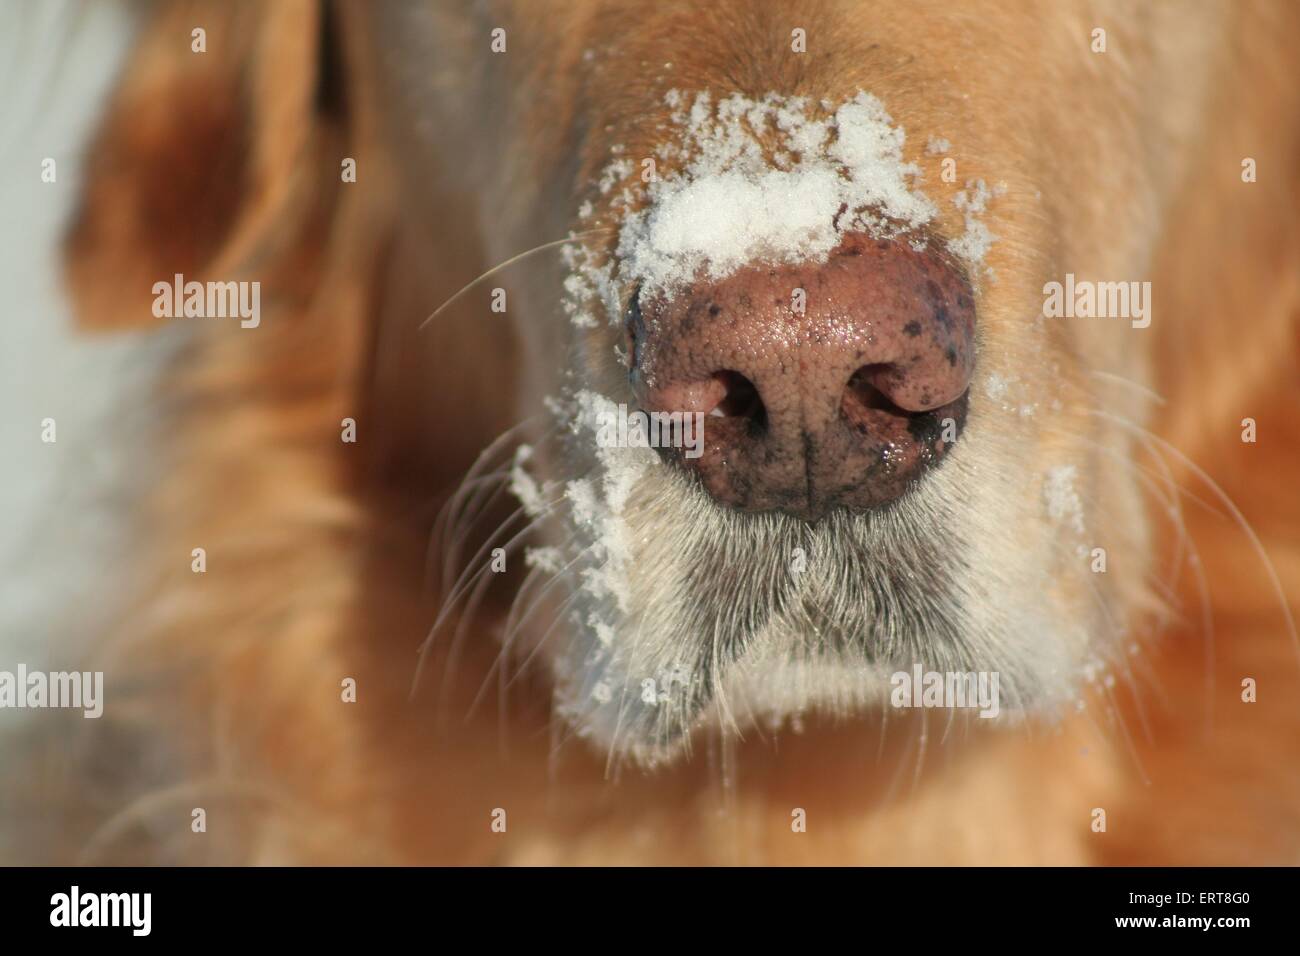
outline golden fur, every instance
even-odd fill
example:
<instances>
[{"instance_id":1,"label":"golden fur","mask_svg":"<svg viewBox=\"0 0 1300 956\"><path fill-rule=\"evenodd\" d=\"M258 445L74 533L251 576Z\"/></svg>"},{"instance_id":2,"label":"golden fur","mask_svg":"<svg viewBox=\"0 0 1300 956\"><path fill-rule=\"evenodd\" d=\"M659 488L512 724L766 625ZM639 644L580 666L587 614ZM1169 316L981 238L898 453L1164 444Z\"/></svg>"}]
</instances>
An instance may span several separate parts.
<instances>
[{"instance_id":1,"label":"golden fur","mask_svg":"<svg viewBox=\"0 0 1300 956\"><path fill-rule=\"evenodd\" d=\"M512 45L507 77L485 77L465 52L463 111L439 119L473 168L479 97L495 83L532 90L531 111L510 117L497 167L509 171L493 236L479 235L459 171L423 170L426 194L412 198L401 137L388 131L364 4L336 4L340 62L324 62L319 3L161 2L150 16L94 143L82 209L67 248L70 279L87 329L150 322L146 289L162 276L261 278L265 318L254 334L217 326L193 334L157 402L169 436L142 522L139 555L158 574L103 650L106 671L137 689L86 745L131 755L161 745L168 770L144 777L123 763L93 806L70 797L85 770L54 761L32 790L63 805L67 859L291 862L590 863L1295 863L1300 856L1300 662L1276 591L1244 528L1183 457L1205 468L1258 534L1290 600L1300 591L1297 321L1300 292L1300 89L1289 57L1300 34L1300 10L1288 3L1161 4L1141 16L1123 4L963 4L963 17L928 16L911 2L873 13L882 47L873 60L830 29L843 3L558 4L543 18L529 3L499 5ZM488 602L449 677L442 660L408 701L417 650L436 611L426 586L425 552L434 514L485 444L516 421L502 394L544 347L451 315L417 334L418 321L503 255L564 234L565 222L535 209L571 201L546 194L568 163L592 177L607 157L571 154L574 117L636 149L657 80L641 65L671 49L674 82L690 87L726 82L749 93L826 84L763 40L805 22L837 94L869 83L885 97L917 154L931 131L973 145L963 177L1008 178L1017 169L991 258L1003 302L1036 294L1036 277L1061 271L1053 216L1068 215L1077 249L1102 250L1152 230L1158 310L1143 356L1110 344L1053 340L1051 357L1080 392L1093 393L1079 354L1157 392L1149 443L1074 425L1131 452L1147 476L1155 542L1133 544L1133 558L1166 573L1175 612L1098 709L1028 733L971 732L945 742L916 720L869 716L770 740L706 746L692 761L647 775L630 768L607 780L605 759L573 743L554 754L546 678L534 673L464 717L497 653ZM1190 51L1205 69L1184 82L1208 84L1205 115L1180 119L1181 90L1143 91L1169 104L1155 116L1123 85L1147 63ZM1091 88L1063 84L1069 55L1085 59L1093 20L1108 26L1112 58ZM595 97L576 80L584 48L617 42ZM1208 671L1198 575L1175 531L1181 520L1198 555L1215 636ZM737 48L773 53L735 58L680 38L718 35L721 22ZM1033 74L1000 67L1041 47L1045 68ZM1130 594L1133 622L1151 619L1157 600ZM189 832L189 808L208 808L207 838ZM192 25L207 27L208 55L188 52ZM342 418L357 419L360 442L339 443ZM1240 182L1242 156L1258 159L1259 182ZM338 181L343 156L358 159L357 183ZM1242 678L1258 680L1259 703L1240 703ZM450 35L458 27L450 5L430 4ZM208 550L207 574L189 572L193 547ZM342 678L358 680L358 703L340 703ZM1242 443L1239 422L1256 418L1260 442ZM317 96L323 70L337 72L328 103ZM808 833L791 833L793 807L807 809ZM510 814L507 834L489 831L496 807ZM1089 830L1095 807L1107 809L1108 832Z\"/></svg>"}]
</instances>

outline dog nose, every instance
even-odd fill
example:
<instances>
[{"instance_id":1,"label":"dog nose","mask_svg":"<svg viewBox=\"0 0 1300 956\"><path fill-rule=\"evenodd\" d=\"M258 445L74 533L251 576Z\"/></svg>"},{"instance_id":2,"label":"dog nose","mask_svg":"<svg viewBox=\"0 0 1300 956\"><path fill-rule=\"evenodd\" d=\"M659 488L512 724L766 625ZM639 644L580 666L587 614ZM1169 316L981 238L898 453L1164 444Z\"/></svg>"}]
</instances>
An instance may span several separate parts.
<instances>
[{"instance_id":1,"label":"dog nose","mask_svg":"<svg viewBox=\"0 0 1300 956\"><path fill-rule=\"evenodd\" d=\"M965 274L931 242L848 235L823 263L749 267L718 281L700 281L670 294L633 295L627 315L631 383L638 402L647 413L704 413L702 443L691 457L681 448L663 448L660 453L697 474L705 490L720 504L743 511L781 511L812 522L836 507L860 512L892 502L947 453L965 421L968 388L974 364L975 299Z\"/></svg>"}]
</instances>

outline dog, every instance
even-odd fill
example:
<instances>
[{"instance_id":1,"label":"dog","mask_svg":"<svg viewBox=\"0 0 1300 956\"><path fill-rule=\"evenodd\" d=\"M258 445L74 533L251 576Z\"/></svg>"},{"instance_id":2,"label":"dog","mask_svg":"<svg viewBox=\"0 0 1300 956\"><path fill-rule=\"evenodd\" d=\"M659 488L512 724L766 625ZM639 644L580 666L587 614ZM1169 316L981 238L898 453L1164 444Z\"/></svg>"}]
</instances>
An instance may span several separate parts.
<instances>
[{"instance_id":1,"label":"dog","mask_svg":"<svg viewBox=\"0 0 1300 956\"><path fill-rule=\"evenodd\" d=\"M868 3L852 0L317 3L162 2L151 8L90 149L86 182L65 249L68 281L87 334L139 327L185 331L152 410L166 439L129 560L154 575L98 647L107 707L77 751L94 756L34 769L31 790L63 822L52 858L90 861L384 863L1290 863L1300 858L1296 636L1291 605L1300 574L1294 416L1300 248L1300 90L1291 58L1300 15L1287 3ZM212 305L211 285L257 283L258 319ZM981 707L955 706L943 693L966 687Z\"/></svg>"}]
</instances>

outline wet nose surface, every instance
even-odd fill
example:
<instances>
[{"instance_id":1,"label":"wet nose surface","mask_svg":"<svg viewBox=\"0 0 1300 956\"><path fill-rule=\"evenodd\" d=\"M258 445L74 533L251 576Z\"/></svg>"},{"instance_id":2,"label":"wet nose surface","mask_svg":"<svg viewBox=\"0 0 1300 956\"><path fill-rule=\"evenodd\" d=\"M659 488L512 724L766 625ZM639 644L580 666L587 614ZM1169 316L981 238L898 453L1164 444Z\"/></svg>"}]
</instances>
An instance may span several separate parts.
<instances>
[{"instance_id":1,"label":"wet nose surface","mask_svg":"<svg viewBox=\"0 0 1300 956\"><path fill-rule=\"evenodd\" d=\"M782 511L810 521L837 507L863 511L893 501L947 452L965 420L967 392L974 363L975 301L967 278L931 244L916 249L907 241L849 235L825 262L747 268L716 282L700 282L669 294L633 295L627 318L631 383L639 404L648 412L705 413L702 453L691 459L680 449L664 449L663 454L697 474L704 488L719 504L745 511Z\"/></svg>"}]
</instances>

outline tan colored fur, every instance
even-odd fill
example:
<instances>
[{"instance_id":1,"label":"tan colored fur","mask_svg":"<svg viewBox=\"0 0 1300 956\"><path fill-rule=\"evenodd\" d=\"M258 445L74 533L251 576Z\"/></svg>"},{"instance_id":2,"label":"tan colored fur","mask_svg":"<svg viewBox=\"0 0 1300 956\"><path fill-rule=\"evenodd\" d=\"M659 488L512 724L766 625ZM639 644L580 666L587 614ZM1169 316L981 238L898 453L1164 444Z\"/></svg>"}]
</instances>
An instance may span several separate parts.
<instances>
[{"instance_id":1,"label":"tan colored fur","mask_svg":"<svg viewBox=\"0 0 1300 956\"><path fill-rule=\"evenodd\" d=\"M1022 303L1041 301L1035 279L1079 259L1153 277L1159 303L1147 357L1114 342L1051 341L1059 371L1017 364L996 338L983 355L1026 377L1057 375L1081 396L1099 392L1075 353L1162 394L1152 428L1219 481L1259 534L1292 600L1300 585L1297 335L1300 88L1286 59L1300 29L1288 3L1221 4L1204 34L1181 4L1160 4L1144 30L1105 5L971 3L962 18L930 16L911 3L873 13L882 46L865 60L852 42L817 30L839 4L565 4L541 18L525 3L499 11L512 30L508 76L485 76L474 56L438 68L464 76L465 111L438 119L442 136L466 144L465 170L429 170L425 197L405 192L413 174L386 122L360 7L343 4L346 115L312 112L317 5L290 0L259 8L208 2L160 4L95 142L82 214L67 249L85 324L105 328L147 316L149 283L177 272L260 277L266 315L255 334L214 327L195 334L158 402L173 436L144 520L141 554L160 573L105 651L111 673L140 685L134 708L114 717L131 735L167 735L176 763L166 780L124 784L110 807L69 806L68 857L307 862L712 863L1293 863L1300 859L1300 665L1274 593L1242 529L1196 502L1223 507L1193 473L1170 459L1207 582L1215 632L1212 694L1207 688L1195 576L1186 568L1172 585L1181 615L1131 662L1135 678L1081 716L1025 734L958 731L941 743L942 721L876 717L728 746L706 742L692 762L647 776L628 768L609 781L603 759L570 742L553 758L546 680L534 674L463 719L497 653L489 605L449 680L436 659L419 695L407 700L417 650L435 611L425 586L425 545L434 512L484 443L514 422L507 386L543 387L527 369L562 361L543 332L504 341L454 312L423 336L413 326L476 274L509 254L563 234L570 195L555 195L560 170L596 175L606 155L571 156L574 116L636 151L648 148L644 110L667 84L840 93L866 86L883 91L918 160L928 131L964 146L962 179L1023 173L999 208L985 321L1005 328ZM1103 113L1123 97L1061 84L1057 58L1085 57L1093 19L1109 27L1112 52L1096 83L1124 85L1130 65L1188 52L1220 59L1204 120L1173 116L1199 80L1166 91L1168 115ZM503 118L505 145L492 157L476 157L474 88L532 88L532 113ZM764 38L805 22L825 71L811 78ZM500 172L499 216L484 235L463 188ZM750 59L679 41L730 15L734 49L773 51ZM622 45L594 88L578 83L582 50L601 41ZM1172 523L1156 516L1150 558L1162 567L1175 550ZM1061 427L1124 448L1130 441L1080 416ZM43 785L62 800L80 771L53 766ZM1146 400L1109 383L1114 407L1140 417ZM191 23L206 25L211 53L196 58L184 42ZM210 807L207 843L188 833L189 807ZM1240 155L1248 142L1259 163L1259 183L1240 183ZM1156 263L1124 260L1154 230ZM1033 75L1012 68L1038 44L1046 66ZM1163 489L1160 468L1132 441L1132 455ZM1239 703L1241 678L1259 680L1259 704ZM340 444L339 421L357 418L361 442ZM341 157L358 159L357 184L338 183ZM1241 444L1239 421L1258 419L1260 443ZM190 549L208 550L208 573L189 573ZM1091 808L1107 808L1108 833L1089 832ZM342 678L358 679L358 703L339 702ZM495 807L509 812L508 834L488 831ZM791 833L793 807L807 809L808 833ZM646 66L673 50L670 80ZM946 210L953 189L933 184Z\"/></svg>"}]
</instances>

